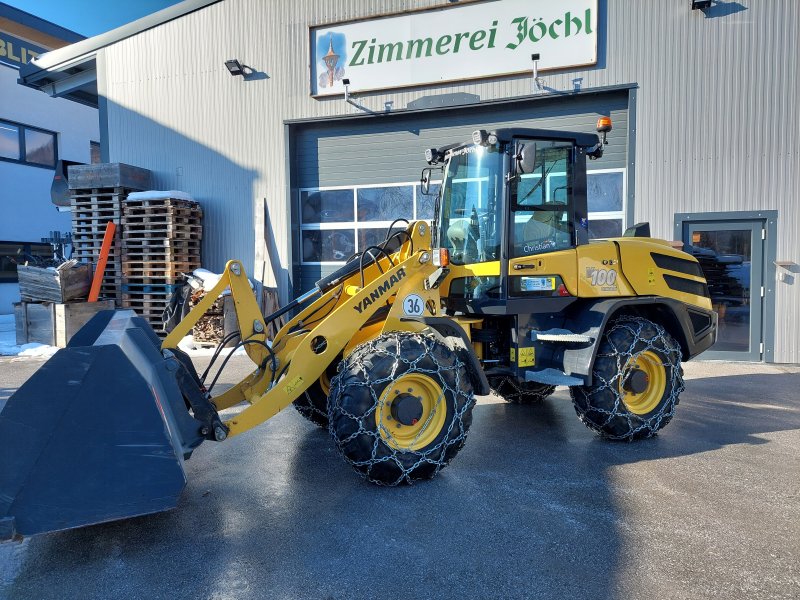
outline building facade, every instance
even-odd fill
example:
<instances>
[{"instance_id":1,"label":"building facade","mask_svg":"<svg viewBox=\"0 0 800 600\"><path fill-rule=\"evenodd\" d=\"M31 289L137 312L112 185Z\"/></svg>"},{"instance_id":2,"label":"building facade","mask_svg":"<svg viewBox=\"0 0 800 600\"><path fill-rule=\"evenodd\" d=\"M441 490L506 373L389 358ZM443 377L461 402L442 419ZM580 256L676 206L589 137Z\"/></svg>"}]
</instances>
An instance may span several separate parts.
<instances>
[{"instance_id":1,"label":"building facade","mask_svg":"<svg viewBox=\"0 0 800 600\"><path fill-rule=\"evenodd\" d=\"M0 2L0 211L0 314L12 313L12 302L20 300L14 261L24 256L20 252L47 257L52 254L52 246L41 241L55 231L65 234L71 231L70 212L59 212L51 202L50 192L57 160L64 159L80 162L90 162L91 142L99 143L99 123L97 109L60 98L51 98L37 91L18 85L19 69L37 56L82 40L82 36Z\"/></svg>"},{"instance_id":2,"label":"building facade","mask_svg":"<svg viewBox=\"0 0 800 600\"><path fill-rule=\"evenodd\" d=\"M800 330L786 325L800 319L797 187L800 179L798 58L793 46L800 27L800 4L779 1L719 0L700 10L689 0L650 2L610 0L446 2L442 0L332 1L190 0L119 29L43 56L23 71L23 83L85 102L86 81L94 77L106 158L151 169L160 188L185 190L201 201L205 211L204 264L219 271L227 258L240 258L254 278L278 289L283 301L310 288L315 280L378 237L396 217L432 219L432 206L418 191L424 149L468 139L472 131L513 125L593 132L598 116L611 116L614 125L604 158L589 165L590 233L595 237L615 236L636 222L649 221L654 236L680 241L696 252L713 275L722 325L716 358L800 363Z\"/></svg>"}]
</instances>

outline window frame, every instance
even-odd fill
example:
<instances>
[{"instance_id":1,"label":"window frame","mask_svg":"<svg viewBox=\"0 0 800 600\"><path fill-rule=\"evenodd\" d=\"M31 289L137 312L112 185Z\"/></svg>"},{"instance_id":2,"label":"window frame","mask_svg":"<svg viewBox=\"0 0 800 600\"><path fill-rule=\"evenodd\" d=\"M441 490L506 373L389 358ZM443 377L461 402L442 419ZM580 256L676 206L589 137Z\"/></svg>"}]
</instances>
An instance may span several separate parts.
<instances>
[{"instance_id":1,"label":"window frame","mask_svg":"<svg viewBox=\"0 0 800 600\"><path fill-rule=\"evenodd\" d=\"M58 133L53 131L3 118L0 118L0 124L6 124L18 128L18 140L19 154L20 158L16 159L0 156L0 161L9 163L35 167L51 170L55 170L59 157ZM52 165L47 165L40 163L30 161L26 159L27 153L25 133L28 130L52 136L54 145L54 159Z\"/></svg>"},{"instance_id":2,"label":"window frame","mask_svg":"<svg viewBox=\"0 0 800 600\"><path fill-rule=\"evenodd\" d=\"M613 220L620 219L622 226L622 230L619 235L622 236L626 229L629 225L627 221L628 217L627 202L628 198L627 193L627 171L625 167L619 167L617 168L599 169L587 170L587 215L590 226L592 220ZM621 209L618 211L611 211L593 212L589 209L588 202L588 180L593 174L620 173L622 177L622 185L621 192L622 196ZM608 238L589 238L591 240L610 239Z\"/></svg>"},{"instance_id":3,"label":"window frame","mask_svg":"<svg viewBox=\"0 0 800 600\"><path fill-rule=\"evenodd\" d=\"M414 216L418 214L419 206L419 181L394 183L377 183L350 185L307 187L297 188L296 204L298 211L299 232L296 247L299 259L298 264L302 266L342 266L345 261L319 261L311 262L303 260L303 231L310 231L347 229L353 231L356 251L359 251L358 244L358 231L362 229L373 229L380 228L387 229L391 225L391 221L340 221L321 223L302 223L302 197L304 193L341 190L352 190L353 202L353 214L357 215L358 189L394 187L412 187L412 192ZM588 212L589 223L593 220L606 220L619 219L622 224L621 236L628 225L627 220L627 180L625 167L598 169L587 171L587 179L595 174L612 173L620 173L622 177L622 199L621 210L617 211L597 212ZM431 181L431 185L442 185L443 178L435 181ZM549 174L549 177L566 174L559 172Z\"/></svg>"},{"instance_id":4,"label":"window frame","mask_svg":"<svg viewBox=\"0 0 800 600\"><path fill-rule=\"evenodd\" d=\"M418 194L419 180L409 182L391 183L377 183L333 186L307 187L297 188L297 203L299 219L299 233L297 243L297 249L300 266L339 266L344 265L346 261L303 261L303 232L308 231L339 230L346 229L354 232L354 247L356 252L360 251L358 231L368 229L388 229L393 221L358 221L358 190L365 189L396 187L412 187L412 205L413 215L409 216L410 221L416 220L414 216L418 213ZM322 223L303 223L302 218L303 208L302 203L304 194L337 190L352 190L353 209L354 219L349 221L334 221Z\"/></svg>"}]
</instances>

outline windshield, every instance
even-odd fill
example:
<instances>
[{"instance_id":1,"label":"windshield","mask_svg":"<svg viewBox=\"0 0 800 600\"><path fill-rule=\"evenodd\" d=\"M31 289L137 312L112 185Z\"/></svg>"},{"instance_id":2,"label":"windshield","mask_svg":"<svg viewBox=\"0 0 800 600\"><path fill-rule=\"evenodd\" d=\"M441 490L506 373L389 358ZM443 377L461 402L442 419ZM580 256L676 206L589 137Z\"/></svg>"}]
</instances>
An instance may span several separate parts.
<instances>
[{"instance_id":1,"label":"windshield","mask_svg":"<svg viewBox=\"0 0 800 600\"><path fill-rule=\"evenodd\" d=\"M438 242L441 247L448 248L452 264L464 264L500 260L500 207L503 185L503 156L497 145L487 147L472 145L453 150L447 166L443 184Z\"/></svg>"}]
</instances>

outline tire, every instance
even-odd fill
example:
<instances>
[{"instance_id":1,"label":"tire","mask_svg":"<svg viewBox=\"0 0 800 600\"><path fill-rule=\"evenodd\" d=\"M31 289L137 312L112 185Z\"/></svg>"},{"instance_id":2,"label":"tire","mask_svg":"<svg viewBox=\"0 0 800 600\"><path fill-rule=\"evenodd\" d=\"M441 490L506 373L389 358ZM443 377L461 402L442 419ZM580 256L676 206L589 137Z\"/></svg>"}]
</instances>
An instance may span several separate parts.
<instances>
[{"instance_id":1,"label":"tire","mask_svg":"<svg viewBox=\"0 0 800 600\"><path fill-rule=\"evenodd\" d=\"M330 391L330 381L335 375L340 361L337 359L329 366L320 378L316 381L298 398L293 403L296 410L305 418L312 423L322 428L328 428L328 398Z\"/></svg>"},{"instance_id":2,"label":"tire","mask_svg":"<svg viewBox=\"0 0 800 600\"><path fill-rule=\"evenodd\" d=\"M629 441L651 437L668 424L672 418L681 393L684 388L680 346L661 326L641 317L621 316L609 324L602 338L593 369L593 384L589 386L571 387L570 392L577 415L585 425L606 438ZM638 379L638 390L633 384Z\"/></svg>"},{"instance_id":3,"label":"tire","mask_svg":"<svg viewBox=\"0 0 800 600\"><path fill-rule=\"evenodd\" d=\"M339 451L361 476L374 483L390 486L433 478L461 449L472 420L474 397L472 385L465 366L449 348L431 336L402 332L383 335L360 346L344 360L338 375L333 379L328 407L329 430ZM406 411L409 406L418 408L415 419L410 420Z\"/></svg>"},{"instance_id":4,"label":"tire","mask_svg":"<svg viewBox=\"0 0 800 600\"><path fill-rule=\"evenodd\" d=\"M489 384L493 391L510 403L524 405L538 404L554 392L555 386L548 385L535 382L522 381L516 378L509 376L493 376L488 378Z\"/></svg>"}]
</instances>

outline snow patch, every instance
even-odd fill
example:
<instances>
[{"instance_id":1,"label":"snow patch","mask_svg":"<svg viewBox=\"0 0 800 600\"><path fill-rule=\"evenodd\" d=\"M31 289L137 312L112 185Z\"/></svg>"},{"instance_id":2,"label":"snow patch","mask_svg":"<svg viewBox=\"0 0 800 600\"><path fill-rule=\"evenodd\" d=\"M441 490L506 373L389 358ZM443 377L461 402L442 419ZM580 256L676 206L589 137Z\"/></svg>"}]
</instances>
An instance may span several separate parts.
<instances>
[{"instance_id":1,"label":"snow patch","mask_svg":"<svg viewBox=\"0 0 800 600\"><path fill-rule=\"evenodd\" d=\"M154 190L150 191L134 192L127 195L127 200L161 200L172 199L194 201L191 195L185 192L174 190L163 191Z\"/></svg>"},{"instance_id":2,"label":"snow patch","mask_svg":"<svg viewBox=\"0 0 800 600\"><path fill-rule=\"evenodd\" d=\"M16 345L16 335L14 315L0 315L0 356L48 357L56 353L58 349L57 347L36 343L32 343L20 345Z\"/></svg>"}]
</instances>

